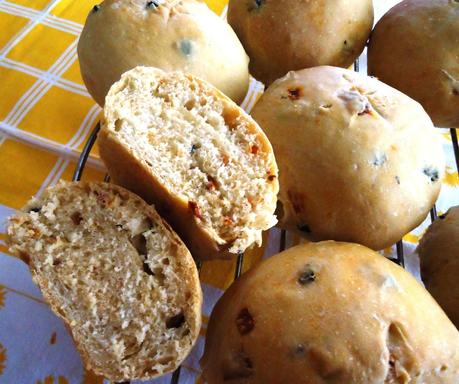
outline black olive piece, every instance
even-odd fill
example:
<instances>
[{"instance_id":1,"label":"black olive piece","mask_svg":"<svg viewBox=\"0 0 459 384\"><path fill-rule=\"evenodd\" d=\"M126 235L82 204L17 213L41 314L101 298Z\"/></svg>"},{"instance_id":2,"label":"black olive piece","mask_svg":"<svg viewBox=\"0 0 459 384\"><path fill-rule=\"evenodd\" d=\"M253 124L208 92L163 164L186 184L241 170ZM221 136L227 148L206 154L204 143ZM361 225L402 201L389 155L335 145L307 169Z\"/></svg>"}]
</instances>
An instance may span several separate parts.
<instances>
[{"instance_id":1,"label":"black olive piece","mask_svg":"<svg viewBox=\"0 0 459 384\"><path fill-rule=\"evenodd\" d=\"M93 9L92 7L92 12L95 13L99 11L101 7L100 5L94 5Z\"/></svg>"},{"instance_id":2,"label":"black olive piece","mask_svg":"<svg viewBox=\"0 0 459 384\"><path fill-rule=\"evenodd\" d=\"M400 185L401 184L400 179L400 177L399 176L395 176L395 179L398 185Z\"/></svg>"},{"instance_id":3,"label":"black olive piece","mask_svg":"<svg viewBox=\"0 0 459 384\"><path fill-rule=\"evenodd\" d=\"M155 0L151 1L147 1L146 6L146 8L151 9L155 9L159 7L159 2Z\"/></svg>"},{"instance_id":4,"label":"black olive piece","mask_svg":"<svg viewBox=\"0 0 459 384\"><path fill-rule=\"evenodd\" d=\"M309 226L305 224L300 224L299 226L298 224L298 229L302 232L306 233L310 233L312 232Z\"/></svg>"},{"instance_id":5,"label":"black olive piece","mask_svg":"<svg viewBox=\"0 0 459 384\"><path fill-rule=\"evenodd\" d=\"M316 276L313 270L309 267L307 267L304 271L300 273L300 275L298 279L299 284L304 285L305 285L314 281L315 281L316 277Z\"/></svg>"},{"instance_id":6,"label":"black olive piece","mask_svg":"<svg viewBox=\"0 0 459 384\"><path fill-rule=\"evenodd\" d=\"M166 328L169 329L173 328L177 328L181 327L184 323L185 321L185 317L182 311L180 313L176 315L171 317L172 318L167 319L166 324Z\"/></svg>"},{"instance_id":7,"label":"black olive piece","mask_svg":"<svg viewBox=\"0 0 459 384\"><path fill-rule=\"evenodd\" d=\"M190 151L190 154L194 154L199 147L197 144L193 144Z\"/></svg>"},{"instance_id":8,"label":"black olive piece","mask_svg":"<svg viewBox=\"0 0 459 384\"><path fill-rule=\"evenodd\" d=\"M437 169L430 167L428 167L423 169L423 173L430 178L431 182L435 182L439 180L439 172Z\"/></svg>"},{"instance_id":9,"label":"black olive piece","mask_svg":"<svg viewBox=\"0 0 459 384\"><path fill-rule=\"evenodd\" d=\"M380 155L376 155L373 161L373 165L376 166L382 166L387 160L387 156L384 154Z\"/></svg>"},{"instance_id":10,"label":"black olive piece","mask_svg":"<svg viewBox=\"0 0 459 384\"><path fill-rule=\"evenodd\" d=\"M298 344L295 349L295 355L300 356L300 357L305 355L306 349L304 345L302 344Z\"/></svg>"},{"instance_id":11,"label":"black olive piece","mask_svg":"<svg viewBox=\"0 0 459 384\"><path fill-rule=\"evenodd\" d=\"M264 4L266 0L254 0L253 3L250 3L247 9L248 9L249 12L260 8Z\"/></svg>"}]
</instances>

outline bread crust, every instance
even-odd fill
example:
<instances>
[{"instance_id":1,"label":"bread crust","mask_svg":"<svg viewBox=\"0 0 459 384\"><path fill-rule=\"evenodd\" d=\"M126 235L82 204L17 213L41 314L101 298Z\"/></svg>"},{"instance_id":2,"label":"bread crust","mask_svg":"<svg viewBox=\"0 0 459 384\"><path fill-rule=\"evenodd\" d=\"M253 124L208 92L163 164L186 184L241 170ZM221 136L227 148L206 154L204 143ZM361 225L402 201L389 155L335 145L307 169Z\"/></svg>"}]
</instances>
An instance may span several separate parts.
<instances>
[{"instance_id":1,"label":"bread crust","mask_svg":"<svg viewBox=\"0 0 459 384\"><path fill-rule=\"evenodd\" d=\"M91 347L88 340L82 337L75 319L69 318L65 315L56 297L56 293L50 281L43 275L38 267L40 262L37 257L37 251L26 248L24 242L19 242L21 229L24 224L29 221L30 209L50 201L62 191L69 193L76 188L87 191L104 191L107 195L116 194L124 200L130 200L140 207L143 213L158 226L162 227L166 232L171 245L170 249L175 251L170 256L176 260L176 273L182 277L182 289L189 291L189 297L185 305L184 312L189 330L190 344L178 357L168 372L175 370L187 356L199 334L201 325L201 317L202 295L198 273L194 262L188 250L178 236L171 228L158 214L153 207L148 205L139 197L117 185L105 183L91 183L87 182L69 183L60 182L57 186L49 188L39 200L34 199L22 209L24 211L10 218L8 245L11 251L19 256L28 264L34 281L39 287L46 301L56 315L62 318L74 341L86 368L114 382L127 380L142 379L142 380L155 378L165 373L152 372L152 361L146 361L144 366L128 367L117 367L112 365L104 366L95 363L90 355L95 351L90 351Z\"/></svg>"},{"instance_id":2,"label":"bread crust","mask_svg":"<svg viewBox=\"0 0 459 384\"><path fill-rule=\"evenodd\" d=\"M459 69L457 65L457 58L459 54L459 45L457 36L459 35L459 2L450 0L405 0L395 6L378 22L373 31L369 45L368 56L368 65L369 73L377 77L382 81L405 93L422 104L437 127L454 127L459 126Z\"/></svg>"},{"instance_id":3,"label":"bread crust","mask_svg":"<svg viewBox=\"0 0 459 384\"><path fill-rule=\"evenodd\" d=\"M279 197L283 210L279 217L280 225L288 229L295 229L316 240L334 240L356 242L377 250L390 246L423 221L436 200L440 190L445 166L442 148L429 117L417 102L375 79L340 68L323 66L290 73L270 86L253 109L252 115L266 133L274 148L280 176L280 190Z\"/></svg>"},{"instance_id":4,"label":"bread crust","mask_svg":"<svg viewBox=\"0 0 459 384\"><path fill-rule=\"evenodd\" d=\"M349 67L362 52L372 29L374 16L372 0L333 0L311 1L283 0L272 1L260 0L230 0L228 6L228 20L243 44L250 58L250 72L259 80L269 85L289 71L324 65L331 65L343 67Z\"/></svg>"},{"instance_id":5,"label":"bread crust","mask_svg":"<svg viewBox=\"0 0 459 384\"><path fill-rule=\"evenodd\" d=\"M205 260L220 258L230 258L234 254L229 251L231 244L220 237L218 233L203 225L199 219L190 208L189 201L176 194L161 183L154 171L147 163L145 159L140 158L134 151L123 143L111 127L113 123L112 108L110 98L115 98L117 90L122 86L120 82L113 86L107 98L107 105L105 109L105 118L99 136L99 149L100 155L114 181L139 195L149 203L154 204L159 213L167 220L180 236L196 259ZM182 75L189 79L195 81L206 92L221 100L226 111L236 119L241 119L245 121L250 132L255 134L260 145L259 150L269 154L269 162L267 170L274 178L269 187L266 211L271 213L275 210L278 189L277 168L271 144L261 129L255 121L221 92L204 81L191 75ZM148 73L140 67L128 73L124 76L138 76L133 71L137 70L145 76L156 76L167 80L167 76L164 72L148 68Z\"/></svg>"},{"instance_id":6,"label":"bread crust","mask_svg":"<svg viewBox=\"0 0 459 384\"><path fill-rule=\"evenodd\" d=\"M99 105L103 106L110 86L118 80L124 72L139 65L152 66L168 71L181 71L188 72L205 79L221 90L237 103L242 102L247 92L249 84L248 58L241 44L231 27L210 10L202 0L168 0L156 3L143 0L106 0L91 12L88 16L78 44L78 54L82 77L89 92Z\"/></svg>"},{"instance_id":7,"label":"bread crust","mask_svg":"<svg viewBox=\"0 0 459 384\"><path fill-rule=\"evenodd\" d=\"M420 260L422 278L427 288L432 295L438 302L454 324L459 328L459 285L458 281L459 273L459 205L449 209L447 213L432 223L423 236L417 250Z\"/></svg>"},{"instance_id":8,"label":"bread crust","mask_svg":"<svg viewBox=\"0 0 459 384\"><path fill-rule=\"evenodd\" d=\"M328 241L299 245L272 257L251 269L235 282L219 301L213 311L208 325L205 349L201 363L205 380L210 384L231 383L251 384L280 383L299 384L348 383L359 384L432 383L453 384L459 381L459 333L427 291L404 269L367 248L360 245Z\"/></svg>"}]
</instances>

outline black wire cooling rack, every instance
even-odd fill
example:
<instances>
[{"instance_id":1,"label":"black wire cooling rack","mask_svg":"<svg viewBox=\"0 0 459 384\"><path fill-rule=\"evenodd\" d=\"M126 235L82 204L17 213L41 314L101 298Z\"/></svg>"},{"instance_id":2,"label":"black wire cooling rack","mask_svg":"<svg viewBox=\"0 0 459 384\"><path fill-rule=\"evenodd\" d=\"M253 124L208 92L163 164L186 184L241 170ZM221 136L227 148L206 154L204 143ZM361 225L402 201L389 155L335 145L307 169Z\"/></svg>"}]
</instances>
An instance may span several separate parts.
<instances>
[{"instance_id":1,"label":"black wire cooling rack","mask_svg":"<svg viewBox=\"0 0 459 384\"><path fill-rule=\"evenodd\" d=\"M74 181L79 181L84 171L85 166L91 150L93 147L100 129L100 123L97 123L85 144L78 161L72 179ZM390 259L405 268L403 239L396 243L396 257ZM459 173L459 147L457 133L455 128L451 128L450 131L457 169ZM241 275L244 259L244 254L242 253L237 256L237 259L234 275L234 281ZM286 231L282 229L280 238L279 251L285 250L286 246ZM175 371L173 372L170 383L173 384L178 384L180 379L180 373L181 369L180 367ZM435 204L430 211L430 218L432 222L437 219L437 212ZM354 68L358 73L359 70L359 61L355 61ZM199 273L201 269L201 262L197 261L196 263ZM128 384L131 382L127 381L117 384ZM104 180L109 182L109 176L107 175Z\"/></svg>"}]
</instances>

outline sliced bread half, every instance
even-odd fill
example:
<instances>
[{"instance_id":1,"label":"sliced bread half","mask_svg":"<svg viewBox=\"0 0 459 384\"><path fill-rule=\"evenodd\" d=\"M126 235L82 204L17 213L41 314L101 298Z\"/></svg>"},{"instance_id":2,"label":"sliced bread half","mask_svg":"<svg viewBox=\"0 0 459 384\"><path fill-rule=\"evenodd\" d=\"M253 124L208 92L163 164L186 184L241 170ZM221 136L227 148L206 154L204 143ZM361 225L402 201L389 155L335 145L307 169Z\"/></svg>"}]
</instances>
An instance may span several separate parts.
<instances>
[{"instance_id":1,"label":"sliced bread half","mask_svg":"<svg viewBox=\"0 0 459 384\"><path fill-rule=\"evenodd\" d=\"M278 189L277 168L271 144L257 123L231 100L211 85L195 77L178 72L164 72L155 68L137 67L127 72L111 87L105 102L103 126L99 138L100 154L115 182L137 193L150 203L154 203L160 214L166 219L182 238L195 258L206 259L227 257L231 254L242 252L254 244L261 244L261 233L276 223L274 214Z\"/></svg>"},{"instance_id":2,"label":"sliced bread half","mask_svg":"<svg viewBox=\"0 0 459 384\"><path fill-rule=\"evenodd\" d=\"M28 263L33 277L53 311L65 321L88 368L113 381L153 378L175 369L188 354L200 331L202 297L197 270L190 253L178 237L158 215L155 210L135 195L118 186L105 183L61 183L45 191L42 197L34 200L21 212L11 218L8 230L10 249Z\"/></svg>"}]
</instances>

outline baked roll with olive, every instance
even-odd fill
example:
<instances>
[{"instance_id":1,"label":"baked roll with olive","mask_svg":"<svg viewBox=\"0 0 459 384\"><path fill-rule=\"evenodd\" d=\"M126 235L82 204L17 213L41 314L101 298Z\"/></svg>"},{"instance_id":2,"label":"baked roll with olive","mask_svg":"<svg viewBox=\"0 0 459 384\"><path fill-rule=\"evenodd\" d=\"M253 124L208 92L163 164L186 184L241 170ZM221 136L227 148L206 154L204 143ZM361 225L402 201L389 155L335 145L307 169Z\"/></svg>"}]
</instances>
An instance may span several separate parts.
<instances>
[{"instance_id":1,"label":"baked roll with olive","mask_svg":"<svg viewBox=\"0 0 459 384\"><path fill-rule=\"evenodd\" d=\"M428 290L437 301L455 325L459 328L459 205L449 209L447 213L439 217L439 219L432 223L422 238L417 250L420 258L422 278Z\"/></svg>"},{"instance_id":2,"label":"baked roll with olive","mask_svg":"<svg viewBox=\"0 0 459 384\"><path fill-rule=\"evenodd\" d=\"M290 73L270 86L254 108L252 115L266 133L273 147L279 169L280 192L279 197L281 208L278 213L281 226L288 229L298 229L315 240L336 240L360 243L376 250L390 246L423 221L436 200L440 190L445 164L441 145L429 117L419 104L407 96L373 78L344 69L324 66Z\"/></svg>"},{"instance_id":3,"label":"baked roll with olive","mask_svg":"<svg viewBox=\"0 0 459 384\"><path fill-rule=\"evenodd\" d=\"M254 77L268 85L291 70L295 70L322 65L331 65L343 67L349 67L362 52L372 29L374 16L372 0L321 0L309 1L287 0L230 0L228 7L228 21L237 34L250 58L250 71Z\"/></svg>"},{"instance_id":4,"label":"baked roll with olive","mask_svg":"<svg viewBox=\"0 0 459 384\"><path fill-rule=\"evenodd\" d=\"M209 82L237 103L242 102L247 92L249 83L248 58L241 44L231 27L208 8L203 1L195 0L106 0L99 5L96 5L88 16L78 44L78 54L82 76L88 90L98 104L102 106L111 85L120 79L123 73L139 65L156 67L168 71L180 71L192 74Z\"/></svg>"},{"instance_id":5,"label":"baked roll with olive","mask_svg":"<svg viewBox=\"0 0 459 384\"><path fill-rule=\"evenodd\" d=\"M242 276L223 296L216 305L209 322L204 355L201 362L205 379L209 384L230 383L258 384L275 383L301 384L346 383L359 384L432 383L455 384L459 383L459 332L424 288L404 269L371 250L360 245L330 242L304 244L290 249L264 261Z\"/></svg>"},{"instance_id":6,"label":"baked roll with olive","mask_svg":"<svg viewBox=\"0 0 459 384\"><path fill-rule=\"evenodd\" d=\"M458 64L459 50L459 0L405 0L391 9L377 24L372 34L368 52L368 60L369 72L381 80L405 93L422 104L437 127L459 127L459 68Z\"/></svg>"}]
</instances>

